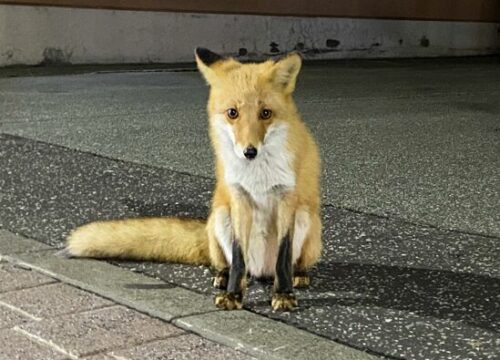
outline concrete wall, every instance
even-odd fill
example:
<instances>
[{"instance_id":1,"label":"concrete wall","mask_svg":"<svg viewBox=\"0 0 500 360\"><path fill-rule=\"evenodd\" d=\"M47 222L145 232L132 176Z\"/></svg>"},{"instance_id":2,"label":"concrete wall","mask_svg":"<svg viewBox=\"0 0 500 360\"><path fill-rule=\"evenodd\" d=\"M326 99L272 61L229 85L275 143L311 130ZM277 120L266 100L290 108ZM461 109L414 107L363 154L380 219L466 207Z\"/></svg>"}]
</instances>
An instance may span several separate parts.
<instances>
[{"instance_id":1,"label":"concrete wall","mask_svg":"<svg viewBox=\"0 0 500 360\"><path fill-rule=\"evenodd\" d=\"M257 58L298 49L308 58L316 59L385 57L455 56L500 53L500 24L489 23L381 20L338 18L307 18L262 16L127 11L0 5L0 66L20 64L33 65L43 63L117 63L188 62L193 60L193 49L197 46L204 46L226 54L246 54L243 58Z\"/></svg>"}]
</instances>

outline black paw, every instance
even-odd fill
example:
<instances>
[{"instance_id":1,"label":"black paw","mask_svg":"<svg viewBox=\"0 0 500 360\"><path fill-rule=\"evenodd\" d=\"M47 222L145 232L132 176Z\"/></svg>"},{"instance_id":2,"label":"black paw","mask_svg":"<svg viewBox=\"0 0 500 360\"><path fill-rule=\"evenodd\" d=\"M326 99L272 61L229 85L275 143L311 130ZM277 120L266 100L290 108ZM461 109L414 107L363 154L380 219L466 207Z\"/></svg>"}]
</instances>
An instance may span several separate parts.
<instances>
[{"instance_id":1,"label":"black paw","mask_svg":"<svg viewBox=\"0 0 500 360\"><path fill-rule=\"evenodd\" d=\"M311 280L310 276L306 273L296 273L293 277L293 287L296 288L305 288L309 286L310 286Z\"/></svg>"},{"instance_id":2,"label":"black paw","mask_svg":"<svg viewBox=\"0 0 500 360\"><path fill-rule=\"evenodd\" d=\"M225 290L227 287L229 275L229 273L227 269L226 269L219 271L213 278L213 286L218 289Z\"/></svg>"},{"instance_id":3,"label":"black paw","mask_svg":"<svg viewBox=\"0 0 500 360\"><path fill-rule=\"evenodd\" d=\"M273 294L271 305L274 310L286 311L290 311L297 307L298 307L298 302L294 294L292 293L274 293L276 294Z\"/></svg>"},{"instance_id":4,"label":"black paw","mask_svg":"<svg viewBox=\"0 0 500 360\"><path fill-rule=\"evenodd\" d=\"M238 310L242 308L242 295L228 292L222 292L215 296L215 305L219 308L225 310Z\"/></svg>"}]
</instances>

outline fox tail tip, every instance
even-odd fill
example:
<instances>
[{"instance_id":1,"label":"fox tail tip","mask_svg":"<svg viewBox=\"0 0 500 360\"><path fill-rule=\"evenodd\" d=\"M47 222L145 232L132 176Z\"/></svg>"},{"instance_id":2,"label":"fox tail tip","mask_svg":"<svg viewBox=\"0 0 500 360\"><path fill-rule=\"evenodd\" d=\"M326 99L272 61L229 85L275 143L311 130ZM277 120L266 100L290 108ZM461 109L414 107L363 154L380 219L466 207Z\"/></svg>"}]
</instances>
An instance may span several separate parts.
<instances>
[{"instance_id":1,"label":"fox tail tip","mask_svg":"<svg viewBox=\"0 0 500 360\"><path fill-rule=\"evenodd\" d=\"M55 253L56 256L61 258L68 259L75 258L76 256L72 253L68 247L65 247Z\"/></svg>"}]
</instances>

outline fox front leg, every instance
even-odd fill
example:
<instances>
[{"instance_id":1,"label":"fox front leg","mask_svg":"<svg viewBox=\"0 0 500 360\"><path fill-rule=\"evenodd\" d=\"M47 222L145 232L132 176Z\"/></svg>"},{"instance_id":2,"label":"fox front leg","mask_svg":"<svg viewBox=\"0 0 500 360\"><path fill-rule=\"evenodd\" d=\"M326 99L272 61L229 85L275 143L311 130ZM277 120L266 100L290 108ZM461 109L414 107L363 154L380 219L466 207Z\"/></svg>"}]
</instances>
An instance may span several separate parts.
<instances>
[{"instance_id":1,"label":"fox front leg","mask_svg":"<svg viewBox=\"0 0 500 360\"><path fill-rule=\"evenodd\" d=\"M227 287L229 276L229 268L224 268L224 269L217 271L216 275L213 278L213 285L215 288L223 290L227 289Z\"/></svg>"},{"instance_id":2,"label":"fox front leg","mask_svg":"<svg viewBox=\"0 0 500 360\"><path fill-rule=\"evenodd\" d=\"M215 298L215 304L219 309L230 310L241 309L246 286L246 268L243 253L240 245L238 241L234 240L232 246L232 261L229 273L229 277L227 287L227 291L220 292Z\"/></svg>"},{"instance_id":3,"label":"fox front leg","mask_svg":"<svg viewBox=\"0 0 500 360\"><path fill-rule=\"evenodd\" d=\"M282 240L280 244L276 266L274 285L274 291L271 304L274 310L280 310L289 311L298 306L298 303L293 291L293 277L292 254L292 245L290 236L288 233Z\"/></svg>"}]
</instances>

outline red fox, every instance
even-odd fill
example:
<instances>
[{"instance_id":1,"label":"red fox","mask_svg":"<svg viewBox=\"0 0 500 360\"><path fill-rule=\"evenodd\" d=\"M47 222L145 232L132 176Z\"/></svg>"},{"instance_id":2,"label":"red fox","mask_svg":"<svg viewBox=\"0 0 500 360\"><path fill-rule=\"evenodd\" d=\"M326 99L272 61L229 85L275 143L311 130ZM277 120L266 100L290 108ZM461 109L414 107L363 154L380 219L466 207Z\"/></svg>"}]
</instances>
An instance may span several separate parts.
<instances>
[{"instance_id":1,"label":"red fox","mask_svg":"<svg viewBox=\"0 0 500 360\"><path fill-rule=\"evenodd\" d=\"M195 54L197 65L210 88L208 106L209 132L216 159L216 184L208 221L171 218L147 218L94 222L75 229L69 236L64 254L73 257L144 259L210 265L218 271L213 285L223 290L215 297L215 306L225 310L241 309L248 275L256 277L274 277L274 287L271 304L274 310L290 310L299 305L292 288L309 285L310 279L307 271L318 261L322 250L320 208L320 159L317 146L309 130L302 121L292 98L301 64L301 57L295 52L277 61L271 60L261 63L241 63L233 58L226 58L203 48L197 48Z\"/></svg>"}]
</instances>

